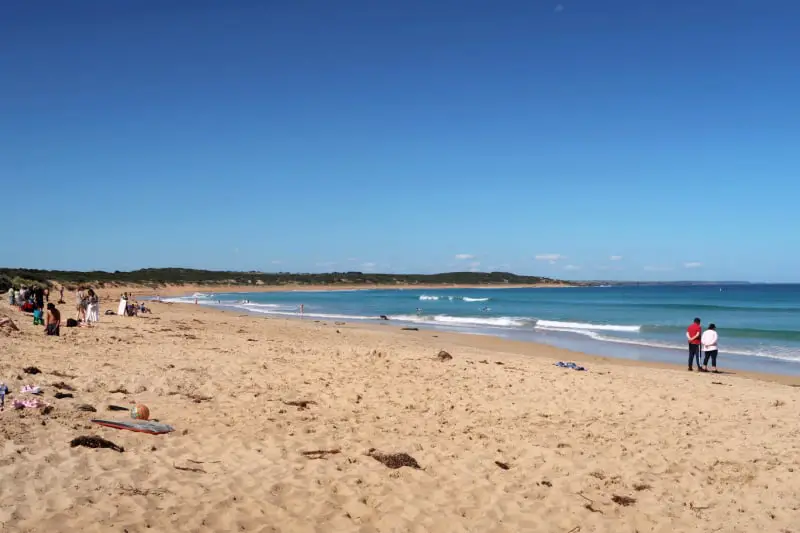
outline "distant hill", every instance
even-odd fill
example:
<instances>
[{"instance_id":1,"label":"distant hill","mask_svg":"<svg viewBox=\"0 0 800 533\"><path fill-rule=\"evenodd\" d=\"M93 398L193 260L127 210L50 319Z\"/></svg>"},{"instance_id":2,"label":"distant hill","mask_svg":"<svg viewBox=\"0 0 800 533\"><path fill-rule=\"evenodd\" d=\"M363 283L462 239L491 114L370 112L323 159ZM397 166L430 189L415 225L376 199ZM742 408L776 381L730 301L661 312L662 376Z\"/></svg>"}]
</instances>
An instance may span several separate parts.
<instances>
[{"instance_id":1,"label":"distant hill","mask_svg":"<svg viewBox=\"0 0 800 533\"><path fill-rule=\"evenodd\" d=\"M143 285L154 287L168 285L240 285L244 286L267 285L275 286L286 285L377 285L384 286L430 284L496 285L515 284L525 285L542 284L560 285L568 282L550 278L535 276L523 276L505 272L454 272L435 274L383 274L354 272L308 273L277 273L222 271L176 268L149 268L126 272L92 271L88 272L10 268L0 268L0 291L6 292L10 286L31 285L37 284L48 285L55 283L71 288L80 285Z\"/></svg>"}]
</instances>

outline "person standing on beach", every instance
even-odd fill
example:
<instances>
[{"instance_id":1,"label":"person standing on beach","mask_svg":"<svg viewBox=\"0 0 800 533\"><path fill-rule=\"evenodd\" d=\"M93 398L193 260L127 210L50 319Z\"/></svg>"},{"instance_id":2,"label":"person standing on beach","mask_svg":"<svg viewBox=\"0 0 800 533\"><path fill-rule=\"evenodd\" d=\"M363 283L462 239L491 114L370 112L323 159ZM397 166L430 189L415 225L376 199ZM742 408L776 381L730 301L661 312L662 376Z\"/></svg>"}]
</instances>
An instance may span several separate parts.
<instances>
[{"instance_id":1,"label":"person standing on beach","mask_svg":"<svg viewBox=\"0 0 800 533\"><path fill-rule=\"evenodd\" d=\"M696 360L698 371L703 371L700 361L700 353L701 337L702 331L700 318L695 318L692 324L687 329L686 335L689 346L688 370L693 372L693 360Z\"/></svg>"},{"instance_id":2,"label":"person standing on beach","mask_svg":"<svg viewBox=\"0 0 800 533\"><path fill-rule=\"evenodd\" d=\"M76 293L76 297L77 321L82 322L85 318L86 307L87 303L83 288L79 287Z\"/></svg>"},{"instance_id":3,"label":"person standing on beach","mask_svg":"<svg viewBox=\"0 0 800 533\"><path fill-rule=\"evenodd\" d=\"M90 288L87 292L87 305L85 315L85 321L88 326L99 321L99 298L94 291Z\"/></svg>"},{"instance_id":4,"label":"person standing on beach","mask_svg":"<svg viewBox=\"0 0 800 533\"><path fill-rule=\"evenodd\" d=\"M718 373L716 364L718 352L718 335L715 324L711 323L701 337L701 341L705 355L703 365L705 371L708 371L708 365L709 359L711 359L713 372Z\"/></svg>"},{"instance_id":5,"label":"person standing on beach","mask_svg":"<svg viewBox=\"0 0 800 533\"><path fill-rule=\"evenodd\" d=\"M44 309L44 290L41 286L34 288L33 293L33 297L36 308L40 309Z\"/></svg>"},{"instance_id":6,"label":"person standing on beach","mask_svg":"<svg viewBox=\"0 0 800 533\"><path fill-rule=\"evenodd\" d=\"M53 303L47 303L47 312L45 322L45 334L51 336L59 336L60 324L61 317L60 313Z\"/></svg>"}]
</instances>

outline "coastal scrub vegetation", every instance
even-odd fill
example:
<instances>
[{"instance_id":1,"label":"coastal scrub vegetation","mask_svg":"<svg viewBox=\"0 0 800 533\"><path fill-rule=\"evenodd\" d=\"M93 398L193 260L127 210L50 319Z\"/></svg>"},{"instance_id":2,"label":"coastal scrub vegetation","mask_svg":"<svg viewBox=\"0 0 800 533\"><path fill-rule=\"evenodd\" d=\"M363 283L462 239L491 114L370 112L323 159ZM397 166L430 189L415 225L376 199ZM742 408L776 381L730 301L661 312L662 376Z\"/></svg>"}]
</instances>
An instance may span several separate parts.
<instances>
[{"instance_id":1,"label":"coastal scrub vegetation","mask_svg":"<svg viewBox=\"0 0 800 533\"><path fill-rule=\"evenodd\" d=\"M454 272L434 274L386 274L357 272L303 273L278 272L280 273L220 271L179 268L149 268L126 272L41 270L35 269L0 268L0 291L6 291L10 287L58 284L69 288L81 285L111 286L120 285L142 285L152 287L189 284L196 285L272 285L378 285L382 286L428 284L500 285L507 284L560 284L565 282L554 279L537 276L526 276L503 272Z\"/></svg>"}]
</instances>

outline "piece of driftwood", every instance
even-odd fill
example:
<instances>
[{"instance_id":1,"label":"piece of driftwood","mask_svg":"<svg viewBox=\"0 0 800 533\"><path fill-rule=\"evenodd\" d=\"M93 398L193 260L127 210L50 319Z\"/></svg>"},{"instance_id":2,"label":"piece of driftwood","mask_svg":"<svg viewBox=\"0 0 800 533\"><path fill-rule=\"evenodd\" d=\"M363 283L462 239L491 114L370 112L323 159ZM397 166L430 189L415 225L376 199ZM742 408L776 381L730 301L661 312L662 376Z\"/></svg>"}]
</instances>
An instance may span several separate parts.
<instances>
[{"instance_id":1,"label":"piece of driftwood","mask_svg":"<svg viewBox=\"0 0 800 533\"><path fill-rule=\"evenodd\" d=\"M300 453L304 456L310 459L324 459L331 455L340 454L342 450L338 449L332 449L330 450L323 450L303 451Z\"/></svg>"},{"instance_id":2,"label":"piece of driftwood","mask_svg":"<svg viewBox=\"0 0 800 533\"><path fill-rule=\"evenodd\" d=\"M200 468L179 466L175 464L172 464L174 468L179 470L184 471L199 473L206 473L206 471Z\"/></svg>"},{"instance_id":3,"label":"piece of driftwood","mask_svg":"<svg viewBox=\"0 0 800 533\"><path fill-rule=\"evenodd\" d=\"M594 501L581 493L577 493L578 497L579 496L588 502L583 507L593 513L597 513L604 514L602 510L596 509L594 507Z\"/></svg>"}]
</instances>

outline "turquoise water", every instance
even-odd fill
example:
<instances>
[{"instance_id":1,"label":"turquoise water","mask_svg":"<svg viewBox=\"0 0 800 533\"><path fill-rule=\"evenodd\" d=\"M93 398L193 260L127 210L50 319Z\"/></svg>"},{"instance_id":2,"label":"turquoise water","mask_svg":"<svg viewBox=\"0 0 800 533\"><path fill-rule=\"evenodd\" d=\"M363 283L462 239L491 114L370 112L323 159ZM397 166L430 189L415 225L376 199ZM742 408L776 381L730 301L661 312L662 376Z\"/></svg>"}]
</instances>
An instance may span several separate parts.
<instances>
[{"instance_id":1,"label":"turquoise water","mask_svg":"<svg viewBox=\"0 0 800 533\"><path fill-rule=\"evenodd\" d=\"M303 304L305 317L324 320L370 321L386 314L392 323L542 342L600 355L686 364L685 329L695 316L700 317L704 325L715 322L720 336L720 367L800 374L800 285L729 285L725 286L639 286L537 289L430 289L358 290L352 291L213 294L198 294L170 300L211 305L266 315L298 316Z\"/></svg>"}]
</instances>

